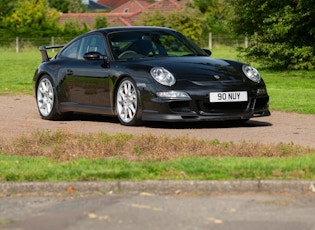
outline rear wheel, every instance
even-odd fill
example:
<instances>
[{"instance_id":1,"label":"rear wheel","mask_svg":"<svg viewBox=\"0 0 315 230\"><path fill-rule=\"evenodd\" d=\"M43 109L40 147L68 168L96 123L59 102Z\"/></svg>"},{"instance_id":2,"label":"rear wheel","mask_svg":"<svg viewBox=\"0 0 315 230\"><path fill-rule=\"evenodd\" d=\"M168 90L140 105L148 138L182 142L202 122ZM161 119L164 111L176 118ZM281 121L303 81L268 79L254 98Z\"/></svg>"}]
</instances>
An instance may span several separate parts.
<instances>
[{"instance_id":1,"label":"rear wheel","mask_svg":"<svg viewBox=\"0 0 315 230\"><path fill-rule=\"evenodd\" d=\"M62 115L62 114L58 113L57 103L56 102L55 89L53 83L51 79L48 75L44 75L39 81L36 92L36 100L38 108L40 115L43 119L50 120L57 120L61 119Z\"/></svg>"},{"instance_id":2,"label":"rear wheel","mask_svg":"<svg viewBox=\"0 0 315 230\"><path fill-rule=\"evenodd\" d=\"M123 125L137 125L141 123L141 116L139 95L137 90L136 85L133 80L129 78L124 78L121 82L118 87L116 95L116 110L118 117L120 121Z\"/></svg>"}]
</instances>

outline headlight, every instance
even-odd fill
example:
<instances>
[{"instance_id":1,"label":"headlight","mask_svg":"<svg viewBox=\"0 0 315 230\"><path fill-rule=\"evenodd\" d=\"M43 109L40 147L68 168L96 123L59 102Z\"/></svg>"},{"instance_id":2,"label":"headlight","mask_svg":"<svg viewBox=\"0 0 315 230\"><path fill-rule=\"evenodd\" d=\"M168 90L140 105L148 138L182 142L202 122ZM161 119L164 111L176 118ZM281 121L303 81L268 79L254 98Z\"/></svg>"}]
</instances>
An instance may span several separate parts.
<instances>
[{"instance_id":1,"label":"headlight","mask_svg":"<svg viewBox=\"0 0 315 230\"><path fill-rule=\"evenodd\" d=\"M174 85L176 81L176 80L172 74L169 71L162 67L153 67L150 72L152 77L158 82L163 85L170 86Z\"/></svg>"},{"instance_id":2,"label":"headlight","mask_svg":"<svg viewBox=\"0 0 315 230\"><path fill-rule=\"evenodd\" d=\"M260 83L261 79L259 72L254 68L250 66L246 65L243 65L242 68L243 71L246 76L251 80L255 82Z\"/></svg>"}]
</instances>

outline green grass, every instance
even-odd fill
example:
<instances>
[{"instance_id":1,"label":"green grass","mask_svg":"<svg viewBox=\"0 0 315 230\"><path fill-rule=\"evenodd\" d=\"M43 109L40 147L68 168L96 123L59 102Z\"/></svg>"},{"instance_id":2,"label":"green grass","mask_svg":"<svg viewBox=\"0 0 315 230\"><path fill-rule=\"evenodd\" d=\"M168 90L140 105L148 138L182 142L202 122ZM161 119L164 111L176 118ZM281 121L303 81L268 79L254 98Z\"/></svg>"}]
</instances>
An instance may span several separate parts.
<instances>
[{"instance_id":1,"label":"green grass","mask_svg":"<svg viewBox=\"0 0 315 230\"><path fill-rule=\"evenodd\" d=\"M87 181L110 180L208 180L259 179L315 179L315 154L301 157L281 158L278 159L272 158L225 157L185 158L172 161L160 162L130 162L118 159L78 159L68 162L57 162L47 158L41 157L36 158L32 157L28 157L0 155L0 181Z\"/></svg>"},{"instance_id":2,"label":"green grass","mask_svg":"<svg viewBox=\"0 0 315 230\"><path fill-rule=\"evenodd\" d=\"M40 51L27 51L19 53L14 52L1 49L0 64L0 94L32 94L32 78L37 66L41 61Z\"/></svg>"},{"instance_id":3,"label":"green grass","mask_svg":"<svg viewBox=\"0 0 315 230\"><path fill-rule=\"evenodd\" d=\"M212 54L211 57L218 58L220 58L230 60L239 60L240 62L240 58L239 58L237 53L235 49L236 48L230 47L222 47L218 48L214 48L211 50Z\"/></svg>"},{"instance_id":4,"label":"green grass","mask_svg":"<svg viewBox=\"0 0 315 230\"><path fill-rule=\"evenodd\" d=\"M268 92L270 96L270 103L271 109L276 110L301 113L308 114L315 114L315 71L281 71L281 72L266 70L260 72L262 73L264 79L267 86Z\"/></svg>"},{"instance_id":5,"label":"green grass","mask_svg":"<svg viewBox=\"0 0 315 230\"><path fill-rule=\"evenodd\" d=\"M41 62L41 55L39 50L34 47L34 49L26 50L19 53L6 49L0 48L1 55L0 56L0 94L32 94L32 81L35 71L37 67ZM49 54L52 56L52 53Z\"/></svg>"},{"instance_id":6,"label":"green grass","mask_svg":"<svg viewBox=\"0 0 315 230\"><path fill-rule=\"evenodd\" d=\"M315 179L315 149L283 143L275 144L221 142L217 140L208 140L190 139L186 137L161 137L150 135L135 136L128 134L120 134L110 135L105 133L83 134L58 131L38 131L32 134L19 137L8 142L0 142L0 181L78 181L113 180L212 180L255 179Z\"/></svg>"}]
</instances>

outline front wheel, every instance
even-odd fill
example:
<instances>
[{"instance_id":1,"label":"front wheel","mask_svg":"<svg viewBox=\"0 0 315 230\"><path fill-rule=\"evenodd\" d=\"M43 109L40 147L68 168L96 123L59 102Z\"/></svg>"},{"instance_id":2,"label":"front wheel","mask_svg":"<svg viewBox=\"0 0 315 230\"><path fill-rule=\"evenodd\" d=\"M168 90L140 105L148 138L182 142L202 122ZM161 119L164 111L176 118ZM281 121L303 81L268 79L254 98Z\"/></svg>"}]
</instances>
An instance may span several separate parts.
<instances>
[{"instance_id":1,"label":"front wheel","mask_svg":"<svg viewBox=\"0 0 315 230\"><path fill-rule=\"evenodd\" d=\"M139 125L141 122L141 108L140 104L139 95L135 84L134 81L129 78L124 78L121 82L118 87L116 94L116 111L121 124L126 125Z\"/></svg>"},{"instance_id":2,"label":"front wheel","mask_svg":"<svg viewBox=\"0 0 315 230\"><path fill-rule=\"evenodd\" d=\"M57 120L61 119L61 114L58 113L58 110L55 95L55 90L51 79L48 75L44 75L40 80L37 86L36 95L36 100L38 108L40 115L43 119L50 120Z\"/></svg>"}]
</instances>

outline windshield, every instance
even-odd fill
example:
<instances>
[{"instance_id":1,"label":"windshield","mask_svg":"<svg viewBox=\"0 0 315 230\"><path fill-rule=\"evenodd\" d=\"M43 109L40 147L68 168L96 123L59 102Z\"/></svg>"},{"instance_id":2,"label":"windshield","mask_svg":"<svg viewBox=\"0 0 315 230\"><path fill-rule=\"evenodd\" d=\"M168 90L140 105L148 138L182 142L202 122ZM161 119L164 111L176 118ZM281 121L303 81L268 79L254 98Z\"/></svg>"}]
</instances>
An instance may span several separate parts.
<instances>
[{"instance_id":1,"label":"windshield","mask_svg":"<svg viewBox=\"0 0 315 230\"><path fill-rule=\"evenodd\" d=\"M139 31L124 31L122 32L114 32L109 35L109 41L112 49L113 55L116 60L121 60L142 58L146 57L167 56L204 56L206 55L200 48L195 45L185 37L180 34L174 33L169 33L166 31L149 31L145 32Z\"/></svg>"}]
</instances>

